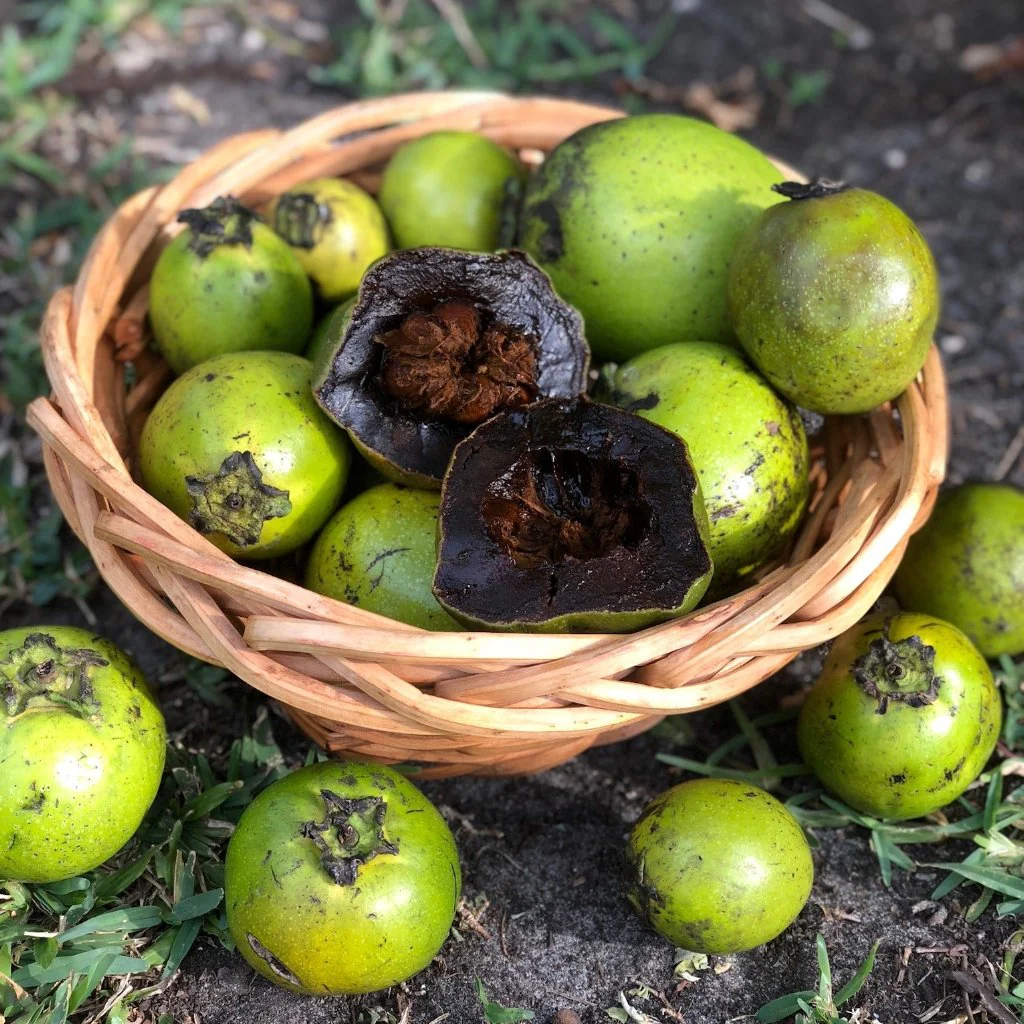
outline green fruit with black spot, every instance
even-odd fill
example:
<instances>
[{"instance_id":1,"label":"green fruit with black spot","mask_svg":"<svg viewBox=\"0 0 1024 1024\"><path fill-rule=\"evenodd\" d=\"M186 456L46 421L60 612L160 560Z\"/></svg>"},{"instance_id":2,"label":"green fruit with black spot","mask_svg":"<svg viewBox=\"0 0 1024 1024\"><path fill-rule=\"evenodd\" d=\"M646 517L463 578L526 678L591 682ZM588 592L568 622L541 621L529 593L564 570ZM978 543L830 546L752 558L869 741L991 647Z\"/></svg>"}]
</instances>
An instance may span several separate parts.
<instances>
[{"instance_id":1,"label":"green fruit with black spot","mask_svg":"<svg viewBox=\"0 0 1024 1024\"><path fill-rule=\"evenodd\" d=\"M939 311L938 273L931 251L913 222L889 200L868 190L817 183L810 185L787 183L779 189L791 200L765 211L737 243L729 277L729 311L734 331L753 362L780 392L804 408L824 414L861 414L899 396L920 372L932 342Z\"/></svg>"},{"instance_id":2,"label":"green fruit with black spot","mask_svg":"<svg viewBox=\"0 0 1024 1024\"><path fill-rule=\"evenodd\" d=\"M267 217L277 234L286 241L325 302L337 302L355 293L367 268L390 250L389 232L383 214L372 196L353 182L338 178L321 178L298 185L284 193L270 204Z\"/></svg>"},{"instance_id":3,"label":"green fruit with black spot","mask_svg":"<svg viewBox=\"0 0 1024 1024\"><path fill-rule=\"evenodd\" d=\"M208 359L230 352L268 350L302 353L314 319L311 285L300 263L287 244L232 197L221 197L204 209L183 211L177 218L188 226L161 252L149 284L149 316L156 347L177 375Z\"/></svg>"},{"instance_id":4,"label":"green fruit with black spot","mask_svg":"<svg viewBox=\"0 0 1024 1024\"><path fill-rule=\"evenodd\" d=\"M1024 491L1009 485L969 484L941 492L929 522L912 538L892 584L904 608L937 616L960 628L987 658L1024 654Z\"/></svg>"},{"instance_id":5,"label":"green fruit with black spot","mask_svg":"<svg viewBox=\"0 0 1024 1024\"><path fill-rule=\"evenodd\" d=\"M462 888L459 858L453 835L439 812L411 782L393 769L372 763L326 762L303 767L264 789L246 809L227 847L224 884L227 922L237 949L255 970L273 983L300 994L349 995L377 991L402 983L427 966L441 948L451 929Z\"/></svg>"},{"instance_id":6,"label":"green fruit with black spot","mask_svg":"<svg viewBox=\"0 0 1024 1024\"><path fill-rule=\"evenodd\" d=\"M694 952L724 955L752 949L773 939L797 919L811 892L814 870L809 844L797 820L779 801L759 788L741 782L709 778L685 782L656 797L647 807L629 838L627 857L630 868L629 899L639 914L653 929L677 947Z\"/></svg>"},{"instance_id":7,"label":"green fruit with black spot","mask_svg":"<svg viewBox=\"0 0 1024 1024\"><path fill-rule=\"evenodd\" d=\"M958 798L982 771L998 740L1003 713L1000 696L987 662L964 634L953 626L926 614L873 614L836 640L819 678L802 707L796 730L803 759L826 788L855 809L879 818L900 820L930 814Z\"/></svg>"},{"instance_id":8,"label":"green fruit with black spot","mask_svg":"<svg viewBox=\"0 0 1024 1024\"><path fill-rule=\"evenodd\" d=\"M581 129L557 146L528 182L520 216L519 242L549 274L559 294L583 314L588 340L597 358L620 361L683 338L728 343L732 340L726 309L726 274L737 238L765 208L780 200L770 187L783 177L770 161L751 145L705 122L670 114L649 114L605 122Z\"/></svg>"},{"instance_id":9,"label":"green fruit with black spot","mask_svg":"<svg viewBox=\"0 0 1024 1024\"><path fill-rule=\"evenodd\" d=\"M392 230L397 247L404 248L439 246L483 252L493 251L497 246L506 186L522 179L525 173L519 161L507 150L481 135L466 131L436 131L404 144L391 157L383 173L378 199Z\"/></svg>"},{"instance_id":10,"label":"green fruit with black spot","mask_svg":"<svg viewBox=\"0 0 1024 1024\"><path fill-rule=\"evenodd\" d=\"M167 736L163 716L139 669L115 645L90 631L64 626L37 626L0 631L0 879L37 883L54 882L90 871L117 853L136 831L157 794L163 769Z\"/></svg>"},{"instance_id":11,"label":"green fruit with black spot","mask_svg":"<svg viewBox=\"0 0 1024 1024\"><path fill-rule=\"evenodd\" d=\"M809 450L803 423L795 408L777 395L736 349L712 343L686 342L655 349L623 364L610 377L614 402L684 438L700 480L710 524L710 549L715 568L714 587L716 591L747 576L781 551L801 521L808 499Z\"/></svg>"},{"instance_id":12,"label":"green fruit with black spot","mask_svg":"<svg viewBox=\"0 0 1024 1024\"><path fill-rule=\"evenodd\" d=\"M438 493L414 490L388 483L366 490L341 508L320 533L310 555L306 571L306 586L313 591L408 624L430 630L459 629L458 624L439 606L431 590L436 561L435 543L439 497Z\"/></svg>"},{"instance_id":13,"label":"green fruit with black spot","mask_svg":"<svg viewBox=\"0 0 1024 1024\"><path fill-rule=\"evenodd\" d=\"M191 369L170 386L147 419L140 442L140 471L145 488L174 512L234 558L261 559L287 554L312 538L336 509L346 482L351 459L349 442L318 408L310 390L311 363L300 356L273 352L251 352L221 356Z\"/></svg>"}]
</instances>

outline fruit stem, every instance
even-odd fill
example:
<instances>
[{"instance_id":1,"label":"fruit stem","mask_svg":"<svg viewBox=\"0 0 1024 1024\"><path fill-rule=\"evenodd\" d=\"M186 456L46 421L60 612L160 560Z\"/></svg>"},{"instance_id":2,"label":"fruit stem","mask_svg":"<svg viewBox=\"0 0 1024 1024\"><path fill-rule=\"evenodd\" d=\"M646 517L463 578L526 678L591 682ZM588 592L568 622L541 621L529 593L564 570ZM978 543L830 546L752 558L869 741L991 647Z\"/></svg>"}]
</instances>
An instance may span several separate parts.
<instances>
[{"instance_id":1,"label":"fruit stem","mask_svg":"<svg viewBox=\"0 0 1024 1024\"><path fill-rule=\"evenodd\" d=\"M325 819L320 822L308 821L301 826L300 835L313 843L320 853L320 863L335 884L346 886L355 884L359 867L381 854L398 854L397 846L385 838L383 828L387 807L382 797L344 798L328 789L321 789L320 794L325 806Z\"/></svg>"},{"instance_id":2,"label":"fruit stem","mask_svg":"<svg viewBox=\"0 0 1024 1024\"><path fill-rule=\"evenodd\" d=\"M178 222L188 225L192 233L189 248L200 257L205 259L217 246L241 244L250 249L252 244L252 222L258 219L256 213L246 207L235 197L229 195L219 197L203 209L187 209L180 212L177 217Z\"/></svg>"},{"instance_id":3,"label":"fruit stem","mask_svg":"<svg viewBox=\"0 0 1024 1024\"><path fill-rule=\"evenodd\" d=\"M897 701L912 707L920 707L933 703L937 697L941 679L934 671L935 649L925 643L916 635L895 641L889 638L889 622L883 626L883 635L871 642L867 652L855 661L852 670L853 677L867 695L878 702L876 713L885 715L890 701Z\"/></svg>"},{"instance_id":4,"label":"fruit stem","mask_svg":"<svg viewBox=\"0 0 1024 1024\"><path fill-rule=\"evenodd\" d=\"M825 179L817 179L807 183L788 181L771 185L773 191L791 200L801 200L826 197L837 194L850 188L846 183L833 181Z\"/></svg>"},{"instance_id":5,"label":"fruit stem","mask_svg":"<svg viewBox=\"0 0 1024 1024\"><path fill-rule=\"evenodd\" d=\"M90 649L61 648L53 636L43 633L32 633L21 645L0 662L0 697L7 715L12 718L30 710L44 710L61 707L83 718L89 717L99 708L89 675L89 668L107 666L108 662Z\"/></svg>"}]
</instances>

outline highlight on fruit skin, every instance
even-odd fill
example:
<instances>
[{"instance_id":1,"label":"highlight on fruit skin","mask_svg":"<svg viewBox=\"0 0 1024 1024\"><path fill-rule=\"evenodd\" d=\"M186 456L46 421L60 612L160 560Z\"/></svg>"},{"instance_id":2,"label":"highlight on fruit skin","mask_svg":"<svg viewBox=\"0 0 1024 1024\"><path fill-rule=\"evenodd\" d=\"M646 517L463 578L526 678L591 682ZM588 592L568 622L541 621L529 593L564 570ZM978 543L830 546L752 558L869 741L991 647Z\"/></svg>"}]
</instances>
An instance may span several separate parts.
<instances>
[{"instance_id":1,"label":"highlight on fruit skin","mask_svg":"<svg viewBox=\"0 0 1024 1024\"><path fill-rule=\"evenodd\" d=\"M493 414L547 397L578 395L586 386L590 355L579 314L556 296L547 277L522 253L477 254L451 249L428 248L396 252L376 263L365 277L347 323L334 326L323 346L312 393L327 415L346 430L359 452L387 477L397 483L437 490L457 443Z\"/></svg>"},{"instance_id":2,"label":"highlight on fruit skin","mask_svg":"<svg viewBox=\"0 0 1024 1024\"><path fill-rule=\"evenodd\" d=\"M204 209L182 210L177 219L187 225L160 254L149 283L149 316L155 347L178 375L203 361L230 352L268 350L301 353L307 341L313 318L313 298L309 281L298 259L281 239L233 196L220 197Z\"/></svg>"},{"instance_id":3,"label":"highlight on fruit skin","mask_svg":"<svg viewBox=\"0 0 1024 1024\"><path fill-rule=\"evenodd\" d=\"M930 348L939 312L939 285L936 265L928 244L908 216L890 201L869 190L822 182L804 184L789 182L775 188L789 200L765 210L737 241L728 276L728 305L731 324L746 353L777 390L801 407L825 414L861 414L898 397L921 371Z\"/></svg>"},{"instance_id":4,"label":"highlight on fruit skin","mask_svg":"<svg viewBox=\"0 0 1024 1024\"><path fill-rule=\"evenodd\" d=\"M881 612L872 614L837 639L817 681L804 702L797 723L797 737L803 759L826 788L855 809L882 819L900 820L927 815L954 801L978 777L996 746L1002 721L1002 701L988 664L966 636L956 628L929 615Z\"/></svg>"},{"instance_id":5,"label":"highlight on fruit skin","mask_svg":"<svg viewBox=\"0 0 1024 1024\"><path fill-rule=\"evenodd\" d=\"M986 658L1024 654L1024 491L1007 484L970 483L941 492L929 521L911 538L905 555L893 579L893 589L906 610L932 614L950 622L966 633Z\"/></svg>"},{"instance_id":6,"label":"highlight on fruit skin","mask_svg":"<svg viewBox=\"0 0 1024 1024\"><path fill-rule=\"evenodd\" d=\"M289 246L306 272L315 284L318 293L325 302L338 303L356 292L365 270L391 249L389 230L383 214L372 196L353 182L340 178L319 178L293 187L271 203L268 210L268 221L275 231Z\"/></svg>"},{"instance_id":7,"label":"highlight on fruit skin","mask_svg":"<svg viewBox=\"0 0 1024 1024\"><path fill-rule=\"evenodd\" d=\"M708 547L708 522L698 478L685 444L678 436L631 413L578 397L543 401L493 417L468 436L455 451L443 482L438 527L438 562L432 589L440 604L461 623L483 629L556 632L627 632L678 616L695 607L707 589L713 569Z\"/></svg>"}]
</instances>

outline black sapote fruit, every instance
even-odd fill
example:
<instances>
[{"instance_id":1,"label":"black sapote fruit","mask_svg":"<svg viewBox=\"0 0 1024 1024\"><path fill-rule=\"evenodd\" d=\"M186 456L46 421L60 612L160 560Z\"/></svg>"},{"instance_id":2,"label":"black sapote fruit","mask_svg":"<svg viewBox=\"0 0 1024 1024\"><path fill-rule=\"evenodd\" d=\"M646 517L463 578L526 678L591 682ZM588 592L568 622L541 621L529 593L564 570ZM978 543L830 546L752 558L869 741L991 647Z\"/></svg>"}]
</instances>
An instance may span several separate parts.
<instances>
[{"instance_id":1,"label":"black sapote fruit","mask_svg":"<svg viewBox=\"0 0 1024 1024\"><path fill-rule=\"evenodd\" d=\"M590 356L579 314L555 295L548 277L521 252L482 254L439 248L400 251L379 261L366 273L350 317L330 343L332 355L320 366L313 393L325 412L347 430L358 449L390 479L403 483L437 490L456 445L478 425L494 415L547 397L572 397L584 391Z\"/></svg>"},{"instance_id":2,"label":"black sapote fruit","mask_svg":"<svg viewBox=\"0 0 1024 1024\"><path fill-rule=\"evenodd\" d=\"M560 632L627 632L683 614L700 602L713 572L708 546L709 525L699 483L685 443L680 437L632 413L577 397L551 399L501 413L479 427L457 447L443 482L438 527L438 563L432 587L439 603L466 625L496 630Z\"/></svg>"}]
</instances>

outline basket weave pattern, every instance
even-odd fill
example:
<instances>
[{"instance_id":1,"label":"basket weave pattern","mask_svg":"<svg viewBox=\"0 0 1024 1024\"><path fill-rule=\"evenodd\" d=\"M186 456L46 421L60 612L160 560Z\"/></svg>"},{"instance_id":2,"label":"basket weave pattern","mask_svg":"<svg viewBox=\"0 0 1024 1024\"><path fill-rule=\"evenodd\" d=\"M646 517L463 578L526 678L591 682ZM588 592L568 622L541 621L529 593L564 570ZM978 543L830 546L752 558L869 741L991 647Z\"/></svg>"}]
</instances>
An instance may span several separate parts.
<instances>
[{"instance_id":1,"label":"basket weave pattern","mask_svg":"<svg viewBox=\"0 0 1024 1024\"><path fill-rule=\"evenodd\" d=\"M638 733L668 714L687 712L733 698L777 671L802 651L826 642L856 622L877 599L894 572L910 535L929 515L945 466L948 434L945 383L934 349L918 381L894 404L865 417L830 418L813 454L811 510L786 559L740 594L674 621L629 636L427 633L316 594L232 560L139 487L132 477L134 447L146 415L171 378L164 363L145 347L146 281L160 248L175 234L177 212L230 192L254 206L313 176L346 175L374 191L381 166L401 142L441 127L476 130L518 151L528 164L583 125L620 116L616 110L550 99L517 99L489 93L422 93L341 106L284 133L271 129L228 138L164 185L136 194L118 209L95 240L75 286L53 296L40 335L53 395L30 406L29 420L43 440L47 473L55 498L115 594L153 632L195 657L221 665L283 705L301 728L332 752L388 762L417 761L425 776L467 773L512 774L544 770L592 746Z\"/></svg>"}]
</instances>

